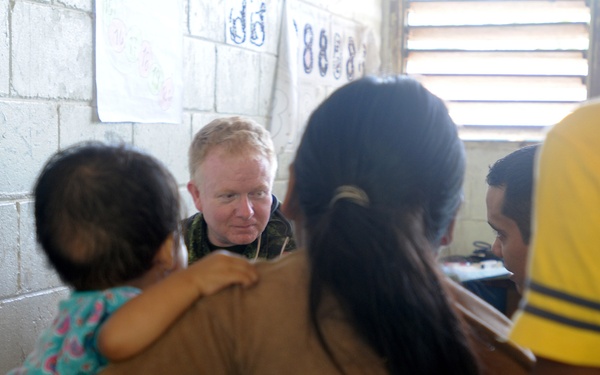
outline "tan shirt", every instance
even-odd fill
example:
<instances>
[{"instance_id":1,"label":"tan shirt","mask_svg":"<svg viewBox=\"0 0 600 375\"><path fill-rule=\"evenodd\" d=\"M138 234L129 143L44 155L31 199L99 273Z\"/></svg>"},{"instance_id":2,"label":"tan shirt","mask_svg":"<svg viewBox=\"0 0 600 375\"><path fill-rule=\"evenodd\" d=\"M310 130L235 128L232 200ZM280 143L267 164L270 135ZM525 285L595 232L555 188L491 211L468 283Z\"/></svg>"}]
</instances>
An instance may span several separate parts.
<instances>
[{"instance_id":1,"label":"tan shirt","mask_svg":"<svg viewBox=\"0 0 600 375\"><path fill-rule=\"evenodd\" d=\"M250 289L232 287L216 295L200 300L191 307L158 342L141 354L126 362L110 366L103 374L245 374L338 374L337 370L317 340L308 319L307 293L309 276L306 252L298 251L273 262L258 263L260 282ZM387 374L381 360L356 335L332 300L323 303L329 317L323 321L324 333L328 339L334 354L348 374ZM467 303L485 307L479 313L492 314L493 328L473 331L478 340L482 342L481 357L490 363L485 364L488 369L499 364L503 371L487 371L486 374L526 374L522 365L531 366L526 353L511 345L507 351L502 349L506 344L495 341L495 337L508 331L510 322L494 309L456 284L453 293L462 296ZM500 361L494 357L501 353ZM478 327L477 319L472 319Z\"/></svg>"}]
</instances>

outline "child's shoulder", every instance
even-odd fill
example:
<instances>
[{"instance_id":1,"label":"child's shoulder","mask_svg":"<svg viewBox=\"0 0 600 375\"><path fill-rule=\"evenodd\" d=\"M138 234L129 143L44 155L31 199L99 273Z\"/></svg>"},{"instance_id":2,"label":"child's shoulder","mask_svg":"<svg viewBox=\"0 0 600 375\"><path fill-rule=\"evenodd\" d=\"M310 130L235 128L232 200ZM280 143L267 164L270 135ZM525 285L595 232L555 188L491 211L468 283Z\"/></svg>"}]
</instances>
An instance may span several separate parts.
<instances>
[{"instance_id":1,"label":"child's shoulder","mask_svg":"<svg viewBox=\"0 0 600 375\"><path fill-rule=\"evenodd\" d=\"M110 314L128 301L141 293L141 289L127 286L122 287L116 287L103 290L85 291L73 291L71 295L68 299L61 302L61 309L76 311L81 315L104 314Z\"/></svg>"}]
</instances>

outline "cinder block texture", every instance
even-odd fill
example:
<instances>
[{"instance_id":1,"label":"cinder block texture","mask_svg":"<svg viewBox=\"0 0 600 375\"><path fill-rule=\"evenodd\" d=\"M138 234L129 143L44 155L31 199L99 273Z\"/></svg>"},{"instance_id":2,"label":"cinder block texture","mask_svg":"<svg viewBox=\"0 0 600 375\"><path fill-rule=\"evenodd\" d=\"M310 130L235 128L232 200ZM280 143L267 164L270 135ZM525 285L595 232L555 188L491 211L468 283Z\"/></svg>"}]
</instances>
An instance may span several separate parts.
<instances>
[{"instance_id":1,"label":"cinder block texture","mask_svg":"<svg viewBox=\"0 0 600 375\"><path fill-rule=\"evenodd\" d=\"M179 184L186 183L189 179L189 174L187 170L187 151L191 142L190 124L188 120L183 124L136 124L134 127L134 144L142 149L146 150L163 162L174 176ZM190 119L186 115L185 119Z\"/></svg>"},{"instance_id":2,"label":"cinder block texture","mask_svg":"<svg viewBox=\"0 0 600 375\"><path fill-rule=\"evenodd\" d=\"M53 318L57 311L58 304L60 300L67 298L69 291L65 288L23 296L10 300L0 300L0 346L0 373L5 374L11 369L19 365L32 350L36 339L44 328L50 325Z\"/></svg>"},{"instance_id":3,"label":"cinder block texture","mask_svg":"<svg viewBox=\"0 0 600 375\"><path fill-rule=\"evenodd\" d=\"M40 169L50 155L58 149L58 119L56 106L49 103L17 102L0 102L0 193L29 192Z\"/></svg>"},{"instance_id":4,"label":"cinder block texture","mask_svg":"<svg viewBox=\"0 0 600 375\"><path fill-rule=\"evenodd\" d=\"M93 84L93 63L92 18L90 14L63 8L51 7L33 3L17 1L12 12L12 85L13 95L23 97L60 98L78 100L91 100Z\"/></svg>"},{"instance_id":5,"label":"cinder block texture","mask_svg":"<svg viewBox=\"0 0 600 375\"><path fill-rule=\"evenodd\" d=\"M276 175L276 180L282 180L286 181L290 178L289 171L289 166L293 161L295 157L295 153L289 152L285 152L278 154L278 167Z\"/></svg>"},{"instance_id":6,"label":"cinder block texture","mask_svg":"<svg viewBox=\"0 0 600 375\"><path fill-rule=\"evenodd\" d=\"M260 79L260 62L258 53L238 48L225 45L217 46L217 80L218 84L216 90L217 112L222 113L239 113L247 115L253 115L257 114Z\"/></svg>"},{"instance_id":7,"label":"cinder block texture","mask_svg":"<svg viewBox=\"0 0 600 375\"><path fill-rule=\"evenodd\" d=\"M277 197L282 203L284 199L287 191L288 186L288 182L286 181L275 181L273 187L272 193Z\"/></svg>"},{"instance_id":8,"label":"cinder block texture","mask_svg":"<svg viewBox=\"0 0 600 375\"><path fill-rule=\"evenodd\" d=\"M81 10L86 11L92 11L93 7L93 1L91 0L57 0L56 3L64 6L68 8L72 8Z\"/></svg>"},{"instance_id":9,"label":"cinder block texture","mask_svg":"<svg viewBox=\"0 0 600 375\"><path fill-rule=\"evenodd\" d=\"M465 193L465 200L464 205L465 217L474 220L487 220L487 213L485 199L487 191L487 184L485 180L489 171L489 167L497 160L505 156L520 147L519 143L500 142L466 142L465 145L467 156L467 167L464 187Z\"/></svg>"},{"instance_id":10,"label":"cinder block texture","mask_svg":"<svg viewBox=\"0 0 600 375\"><path fill-rule=\"evenodd\" d=\"M9 93L9 71L10 73L9 64L9 31L8 24L9 4L9 0L0 0L0 96L5 95Z\"/></svg>"},{"instance_id":11,"label":"cinder block texture","mask_svg":"<svg viewBox=\"0 0 600 375\"><path fill-rule=\"evenodd\" d=\"M195 206L193 200L186 187L181 187L179 191L181 198L182 206L182 218L188 217L194 214L198 211Z\"/></svg>"},{"instance_id":12,"label":"cinder block texture","mask_svg":"<svg viewBox=\"0 0 600 375\"><path fill-rule=\"evenodd\" d=\"M272 100L273 96L277 62L277 58L274 56L264 54L260 56L260 79L259 88L258 115L263 116L267 116L271 114Z\"/></svg>"},{"instance_id":13,"label":"cinder block texture","mask_svg":"<svg viewBox=\"0 0 600 375\"><path fill-rule=\"evenodd\" d=\"M210 1L202 0L189 0L189 22L191 35L205 38L221 43L225 41L225 0L214 0Z\"/></svg>"},{"instance_id":14,"label":"cinder block texture","mask_svg":"<svg viewBox=\"0 0 600 375\"><path fill-rule=\"evenodd\" d=\"M0 298L14 295L18 290L18 216L16 204L0 204Z\"/></svg>"},{"instance_id":15,"label":"cinder block texture","mask_svg":"<svg viewBox=\"0 0 600 375\"><path fill-rule=\"evenodd\" d=\"M194 113L192 116L192 126L191 133L192 139L199 130L210 122L218 118L227 116L229 115L224 115L213 113L208 112L206 113Z\"/></svg>"},{"instance_id":16,"label":"cinder block texture","mask_svg":"<svg viewBox=\"0 0 600 375\"><path fill-rule=\"evenodd\" d=\"M461 220L460 225L457 225L455 229L453 242L450 245L448 255L470 255L476 247L472 244L476 241L483 241L492 244L495 238L494 234L487 222L482 220Z\"/></svg>"},{"instance_id":17,"label":"cinder block texture","mask_svg":"<svg viewBox=\"0 0 600 375\"><path fill-rule=\"evenodd\" d=\"M130 123L103 123L98 121L96 109L86 105L68 104L59 105L60 135L60 148L63 149L72 144L87 140L96 140L111 143L124 142L129 143L133 143L133 125Z\"/></svg>"},{"instance_id":18,"label":"cinder block texture","mask_svg":"<svg viewBox=\"0 0 600 375\"><path fill-rule=\"evenodd\" d=\"M184 89L183 96L184 108L195 110L214 110L216 55L216 48L214 44L196 39L186 37L184 40L184 77L183 81Z\"/></svg>"},{"instance_id":19,"label":"cinder block texture","mask_svg":"<svg viewBox=\"0 0 600 375\"><path fill-rule=\"evenodd\" d=\"M30 292L33 291L38 291L55 287L63 286L57 274L50 265L45 255L36 240L34 215L33 212L34 206L33 202L19 203L18 207L20 215L19 228L21 248L21 262L20 266L21 286L22 291Z\"/></svg>"}]
</instances>

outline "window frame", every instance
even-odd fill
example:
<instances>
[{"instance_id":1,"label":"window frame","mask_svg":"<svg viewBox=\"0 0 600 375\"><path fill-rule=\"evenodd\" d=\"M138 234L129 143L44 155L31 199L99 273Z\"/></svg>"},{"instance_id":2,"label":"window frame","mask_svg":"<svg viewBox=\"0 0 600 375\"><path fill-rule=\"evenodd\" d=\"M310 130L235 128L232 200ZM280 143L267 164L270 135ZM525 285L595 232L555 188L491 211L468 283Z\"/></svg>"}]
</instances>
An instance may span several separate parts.
<instances>
[{"instance_id":1,"label":"window frame","mask_svg":"<svg viewBox=\"0 0 600 375\"><path fill-rule=\"evenodd\" d=\"M383 0L382 45L382 74L404 74L404 62L408 52L405 48L405 34L408 30L405 26L408 4L408 0ZM514 126L468 126L459 128L461 138L466 141L516 141L535 142L543 140L548 127ZM600 96L600 1L592 1L586 0L586 5L590 8L589 47L587 52L588 72L586 79L587 100ZM476 0L480 2L489 0ZM476 1L474 0L461 0L465 1Z\"/></svg>"}]
</instances>

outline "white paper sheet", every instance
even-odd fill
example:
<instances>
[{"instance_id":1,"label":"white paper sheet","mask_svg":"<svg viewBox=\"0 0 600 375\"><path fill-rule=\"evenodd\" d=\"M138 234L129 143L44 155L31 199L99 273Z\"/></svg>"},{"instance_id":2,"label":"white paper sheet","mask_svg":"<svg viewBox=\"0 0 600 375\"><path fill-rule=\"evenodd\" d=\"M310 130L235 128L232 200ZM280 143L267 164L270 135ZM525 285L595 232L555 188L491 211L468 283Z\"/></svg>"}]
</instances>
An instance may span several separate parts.
<instances>
[{"instance_id":1,"label":"white paper sheet","mask_svg":"<svg viewBox=\"0 0 600 375\"><path fill-rule=\"evenodd\" d=\"M291 3L287 0L284 5L278 54L278 61L274 93L271 124L270 128L277 154L294 152L299 143L306 123L313 110L335 89L366 74L376 73L380 64L378 47L373 34L365 25L339 18L319 9L300 3Z\"/></svg>"},{"instance_id":2,"label":"white paper sheet","mask_svg":"<svg viewBox=\"0 0 600 375\"><path fill-rule=\"evenodd\" d=\"M100 120L104 122L177 123L181 123L182 115L182 98L183 42L180 22L182 10L180 0L96 0L96 77L98 112Z\"/></svg>"}]
</instances>

